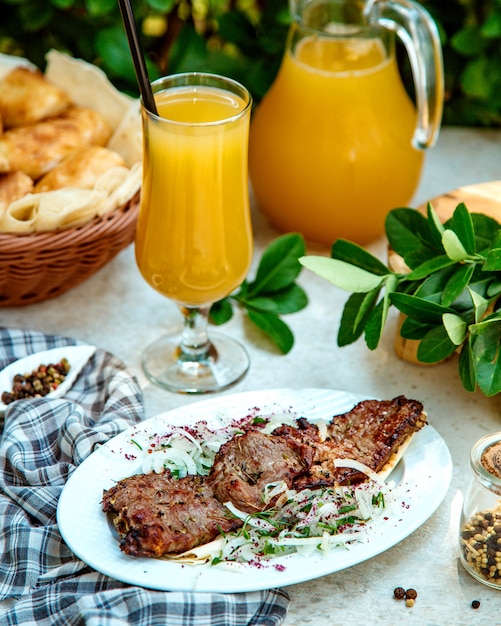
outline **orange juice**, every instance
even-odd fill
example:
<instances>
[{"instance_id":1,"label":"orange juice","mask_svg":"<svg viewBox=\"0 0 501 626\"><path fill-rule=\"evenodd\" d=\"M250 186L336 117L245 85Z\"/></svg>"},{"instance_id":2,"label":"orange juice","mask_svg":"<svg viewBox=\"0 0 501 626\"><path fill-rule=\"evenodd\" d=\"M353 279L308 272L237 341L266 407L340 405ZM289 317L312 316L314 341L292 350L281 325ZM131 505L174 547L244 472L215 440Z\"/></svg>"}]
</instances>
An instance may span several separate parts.
<instances>
[{"instance_id":1,"label":"orange juice","mask_svg":"<svg viewBox=\"0 0 501 626\"><path fill-rule=\"evenodd\" d=\"M144 166L141 205L136 234L136 259L143 277L156 290L179 303L192 306L207 305L227 295L243 281L249 268L252 254L252 241L249 209L247 165L249 108L244 100L232 93L213 87L190 86L171 88L155 95L159 117L150 116L144 125Z\"/></svg>"},{"instance_id":2,"label":"orange juice","mask_svg":"<svg viewBox=\"0 0 501 626\"><path fill-rule=\"evenodd\" d=\"M384 233L384 219L389 210L409 203L418 185L423 162L423 152L414 148L411 143L416 124L416 111L402 84L394 56L388 57L380 39L318 37L302 38L294 52L287 50L276 80L258 108L251 124L249 164L251 180L258 204L280 230L302 232L307 239L330 245L338 238L346 238L364 244Z\"/></svg>"}]
</instances>

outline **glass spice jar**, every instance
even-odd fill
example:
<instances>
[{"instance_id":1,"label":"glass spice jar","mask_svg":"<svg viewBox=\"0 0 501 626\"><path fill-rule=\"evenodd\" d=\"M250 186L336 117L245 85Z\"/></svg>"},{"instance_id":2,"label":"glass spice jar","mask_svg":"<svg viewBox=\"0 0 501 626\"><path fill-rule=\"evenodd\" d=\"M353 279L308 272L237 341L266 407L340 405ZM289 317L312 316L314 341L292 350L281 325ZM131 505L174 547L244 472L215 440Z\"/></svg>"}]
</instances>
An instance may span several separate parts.
<instances>
[{"instance_id":1,"label":"glass spice jar","mask_svg":"<svg viewBox=\"0 0 501 626\"><path fill-rule=\"evenodd\" d=\"M470 456L470 464L473 475L464 499L460 522L459 552L461 562L467 572L479 581L493 588L501 589L501 431L481 437L472 448Z\"/></svg>"}]
</instances>

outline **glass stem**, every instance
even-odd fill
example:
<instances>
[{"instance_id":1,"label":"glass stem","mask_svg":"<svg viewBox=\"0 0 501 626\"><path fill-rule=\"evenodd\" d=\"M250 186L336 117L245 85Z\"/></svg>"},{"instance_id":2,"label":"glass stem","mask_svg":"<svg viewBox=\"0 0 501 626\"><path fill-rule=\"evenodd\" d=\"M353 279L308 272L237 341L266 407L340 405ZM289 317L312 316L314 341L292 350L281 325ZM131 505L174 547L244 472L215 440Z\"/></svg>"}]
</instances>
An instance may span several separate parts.
<instances>
[{"instance_id":1,"label":"glass stem","mask_svg":"<svg viewBox=\"0 0 501 626\"><path fill-rule=\"evenodd\" d=\"M183 315L184 321L183 331L178 356L179 360L186 361L197 361L206 360L211 354L213 348L208 336L208 327L210 306L202 307L192 307L180 305L180 309Z\"/></svg>"}]
</instances>

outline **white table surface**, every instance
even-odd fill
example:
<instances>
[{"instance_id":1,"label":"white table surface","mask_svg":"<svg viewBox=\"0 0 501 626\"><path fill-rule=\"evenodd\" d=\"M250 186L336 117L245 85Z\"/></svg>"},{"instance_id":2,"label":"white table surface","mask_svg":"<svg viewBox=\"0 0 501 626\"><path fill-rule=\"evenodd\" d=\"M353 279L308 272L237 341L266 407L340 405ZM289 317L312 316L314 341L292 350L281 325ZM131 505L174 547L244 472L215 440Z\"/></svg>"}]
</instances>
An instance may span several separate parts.
<instances>
[{"instance_id":1,"label":"white table surface","mask_svg":"<svg viewBox=\"0 0 501 626\"><path fill-rule=\"evenodd\" d=\"M251 368L245 379L227 393L281 387L315 387L341 389L383 398L404 394L422 401L431 423L448 444L454 463L452 484L443 503L426 523L405 540L385 553L352 568L305 583L287 587L292 600L285 626L330 626L361 623L392 625L404 620L410 625L439 626L450 625L501 624L501 593L481 585L464 572L457 559L457 528L462 491L469 481L468 459L471 446L481 435L501 429L500 399L464 392L458 378L456 360L430 367L409 364L398 359L393 350L396 315L392 315L380 346L375 352L369 352L362 341L345 348L337 348L336 336L342 310L347 295L309 272L303 271L300 280L310 299L310 305L303 311L285 318L295 334L295 346L287 356L280 355L240 314L220 329L245 342L251 356ZM205 398L172 394L153 387L141 373L140 354L144 346L181 321L176 307L151 289L138 274L131 245L89 280L58 298L39 304L16 308L0 308L0 325L71 336L108 350L124 361L137 376L144 391L147 416ZM425 169L413 206L457 187L501 178L501 132L494 131L446 128L442 130L437 146L428 153ZM279 235L255 207L253 212L257 259L265 245ZM414 587L419 594L416 603L411 609L392 598L395 586ZM385 260L386 244L383 238L370 246L370 250ZM311 246L308 253L329 253L328 249ZM479 599L482 605L476 611L470 607L473 599Z\"/></svg>"}]
</instances>

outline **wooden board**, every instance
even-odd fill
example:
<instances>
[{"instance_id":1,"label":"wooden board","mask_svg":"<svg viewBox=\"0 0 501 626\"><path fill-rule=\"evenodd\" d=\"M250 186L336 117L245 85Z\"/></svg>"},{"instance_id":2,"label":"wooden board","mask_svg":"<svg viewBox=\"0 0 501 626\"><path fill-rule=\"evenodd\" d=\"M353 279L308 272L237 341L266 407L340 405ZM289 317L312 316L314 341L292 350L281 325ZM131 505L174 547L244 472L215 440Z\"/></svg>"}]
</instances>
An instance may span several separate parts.
<instances>
[{"instance_id":1,"label":"wooden board","mask_svg":"<svg viewBox=\"0 0 501 626\"><path fill-rule=\"evenodd\" d=\"M501 222L501 181L493 181L484 183L466 186L454 190L434 198L430 200L433 207L438 214L443 222L450 217L457 205L463 202L471 213L482 213L490 216ZM418 209L426 211L426 203Z\"/></svg>"},{"instance_id":2,"label":"wooden board","mask_svg":"<svg viewBox=\"0 0 501 626\"><path fill-rule=\"evenodd\" d=\"M492 181L458 188L436 197L429 201L443 222L450 218L458 204L464 203L471 213L483 213L501 222L501 181ZM401 314L400 322L395 339L395 350L398 356L407 361L422 364L416 357L418 341L404 339L400 335L400 325L404 318ZM388 253L388 259L389 267L395 271L403 272L407 269L401 258L391 248ZM417 208L426 212L427 202Z\"/></svg>"}]
</instances>

